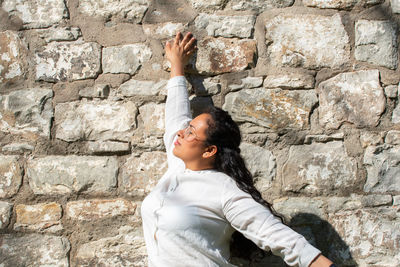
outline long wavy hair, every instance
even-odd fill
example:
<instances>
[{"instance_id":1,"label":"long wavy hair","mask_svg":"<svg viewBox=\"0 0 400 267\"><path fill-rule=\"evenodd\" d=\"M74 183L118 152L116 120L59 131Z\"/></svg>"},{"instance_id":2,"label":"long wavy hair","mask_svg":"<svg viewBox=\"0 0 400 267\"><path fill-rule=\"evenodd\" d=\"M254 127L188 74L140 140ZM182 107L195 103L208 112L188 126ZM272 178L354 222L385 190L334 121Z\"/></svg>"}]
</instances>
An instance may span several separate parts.
<instances>
[{"instance_id":1,"label":"long wavy hair","mask_svg":"<svg viewBox=\"0 0 400 267\"><path fill-rule=\"evenodd\" d=\"M276 216L283 222L283 217L276 213L270 204L262 198L261 193L255 188L253 178L246 166L244 160L240 154L240 150L239 146L242 140L240 130L238 126L233 120L229 113L217 107L211 106L204 113L210 114L212 118L208 122L208 127L206 131L207 137L205 143L206 146L215 145L217 149L214 166L215 169L226 174L236 181L237 186L242 190L247 193L257 202L268 208ZM236 232L232 235L231 246L231 251L242 257L247 257L256 248L255 244L245 238L240 233Z\"/></svg>"}]
</instances>

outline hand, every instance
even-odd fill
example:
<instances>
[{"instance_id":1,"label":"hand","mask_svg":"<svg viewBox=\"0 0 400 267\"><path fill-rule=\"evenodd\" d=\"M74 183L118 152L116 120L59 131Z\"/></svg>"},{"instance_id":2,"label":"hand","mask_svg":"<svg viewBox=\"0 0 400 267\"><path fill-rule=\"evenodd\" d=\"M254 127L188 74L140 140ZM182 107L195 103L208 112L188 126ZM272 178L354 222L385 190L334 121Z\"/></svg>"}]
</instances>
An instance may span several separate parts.
<instances>
[{"instance_id":1,"label":"hand","mask_svg":"<svg viewBox=\"0 0 400 267\"><path fill-rule=\"evenodd\" d=\"M168 60L171 64L171 77L178 76L184 76L184 66L188 63L190 58L197 48L195 45L196 40L189 31L182 40L182 35L179 31L175 37L173 43L167 42L165 48L166 56Z\"/></svg>"}]
</instances>

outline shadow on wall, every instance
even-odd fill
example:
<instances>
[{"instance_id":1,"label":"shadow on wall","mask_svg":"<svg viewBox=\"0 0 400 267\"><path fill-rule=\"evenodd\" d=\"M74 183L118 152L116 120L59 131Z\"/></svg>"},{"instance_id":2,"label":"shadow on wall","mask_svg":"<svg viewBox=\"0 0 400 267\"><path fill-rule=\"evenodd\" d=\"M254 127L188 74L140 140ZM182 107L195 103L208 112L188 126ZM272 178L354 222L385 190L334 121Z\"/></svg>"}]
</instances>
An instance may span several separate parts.
<instances>
[{"instance_id":1,"label":"shadow on wall","mask_svg":"<svg viewBox=\"0 0 400 267\"><path fill-rule=\"evenodd\" d=\"M288 225L294 230L302 235L314 246L321 250L322 254L330 259L338 266L358 267L351 254L348 246L341 238L334 228L328 222L313 214L305 213L299 213L293 217ZM245 267L249 266L254 267L268 266L273 267L283 267L287 266L281 258L272 254L270 251L265 251L260 249L253 243L236 231L232 237L231 250L232 263L236 265Z\"/></svg>"}]
</instances>

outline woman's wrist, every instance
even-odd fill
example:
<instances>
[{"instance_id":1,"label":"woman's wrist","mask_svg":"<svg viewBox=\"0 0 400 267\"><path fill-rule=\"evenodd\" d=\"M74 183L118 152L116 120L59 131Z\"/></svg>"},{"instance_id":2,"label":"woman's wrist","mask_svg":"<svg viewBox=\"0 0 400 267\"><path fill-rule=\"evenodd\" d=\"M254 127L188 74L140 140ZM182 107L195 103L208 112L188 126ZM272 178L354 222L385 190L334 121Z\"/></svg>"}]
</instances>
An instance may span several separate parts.
<instances>
[{"instance_id":1,"label":"woman's wrist","mask_svg":"<svg viewBox=\"0 0 400 267\"><path fill-rule=\"evenodd\" d=\"M171 78L177 76L184 76L184 65L179 63L173 63L175 64L171 64L171 71L170 76Z\"/></svg>"}]
</instances>

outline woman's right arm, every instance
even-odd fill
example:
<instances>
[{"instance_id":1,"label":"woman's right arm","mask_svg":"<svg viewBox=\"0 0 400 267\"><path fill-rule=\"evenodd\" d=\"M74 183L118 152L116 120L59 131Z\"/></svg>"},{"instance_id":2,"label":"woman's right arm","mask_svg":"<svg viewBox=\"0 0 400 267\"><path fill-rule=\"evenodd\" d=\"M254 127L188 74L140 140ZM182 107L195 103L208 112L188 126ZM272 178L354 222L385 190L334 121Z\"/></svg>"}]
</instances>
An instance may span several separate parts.
<instances>
[{"instance_id":1,"label":"woman's right arm","mask_svg":"<svg viewBox=\"0 0 400 267\"><path fill-rule=\"evenodd\" d=\"M168 59L171 64L171 77L167 86L167 99L165 109L165 126L164 143L167 151L168 163L170 168L173 163L175 158L172 153L173 146L173 142L176 136L177 131L185 127L191 120L190 106L188 96L186 82L184 75L184 67L187 63L195 50L195 38L193 38L191 33L186 34L182 40L182 34L178 32L172 44L167 42L165 49L167 59Z\"/></svg>"}]
</instances>

